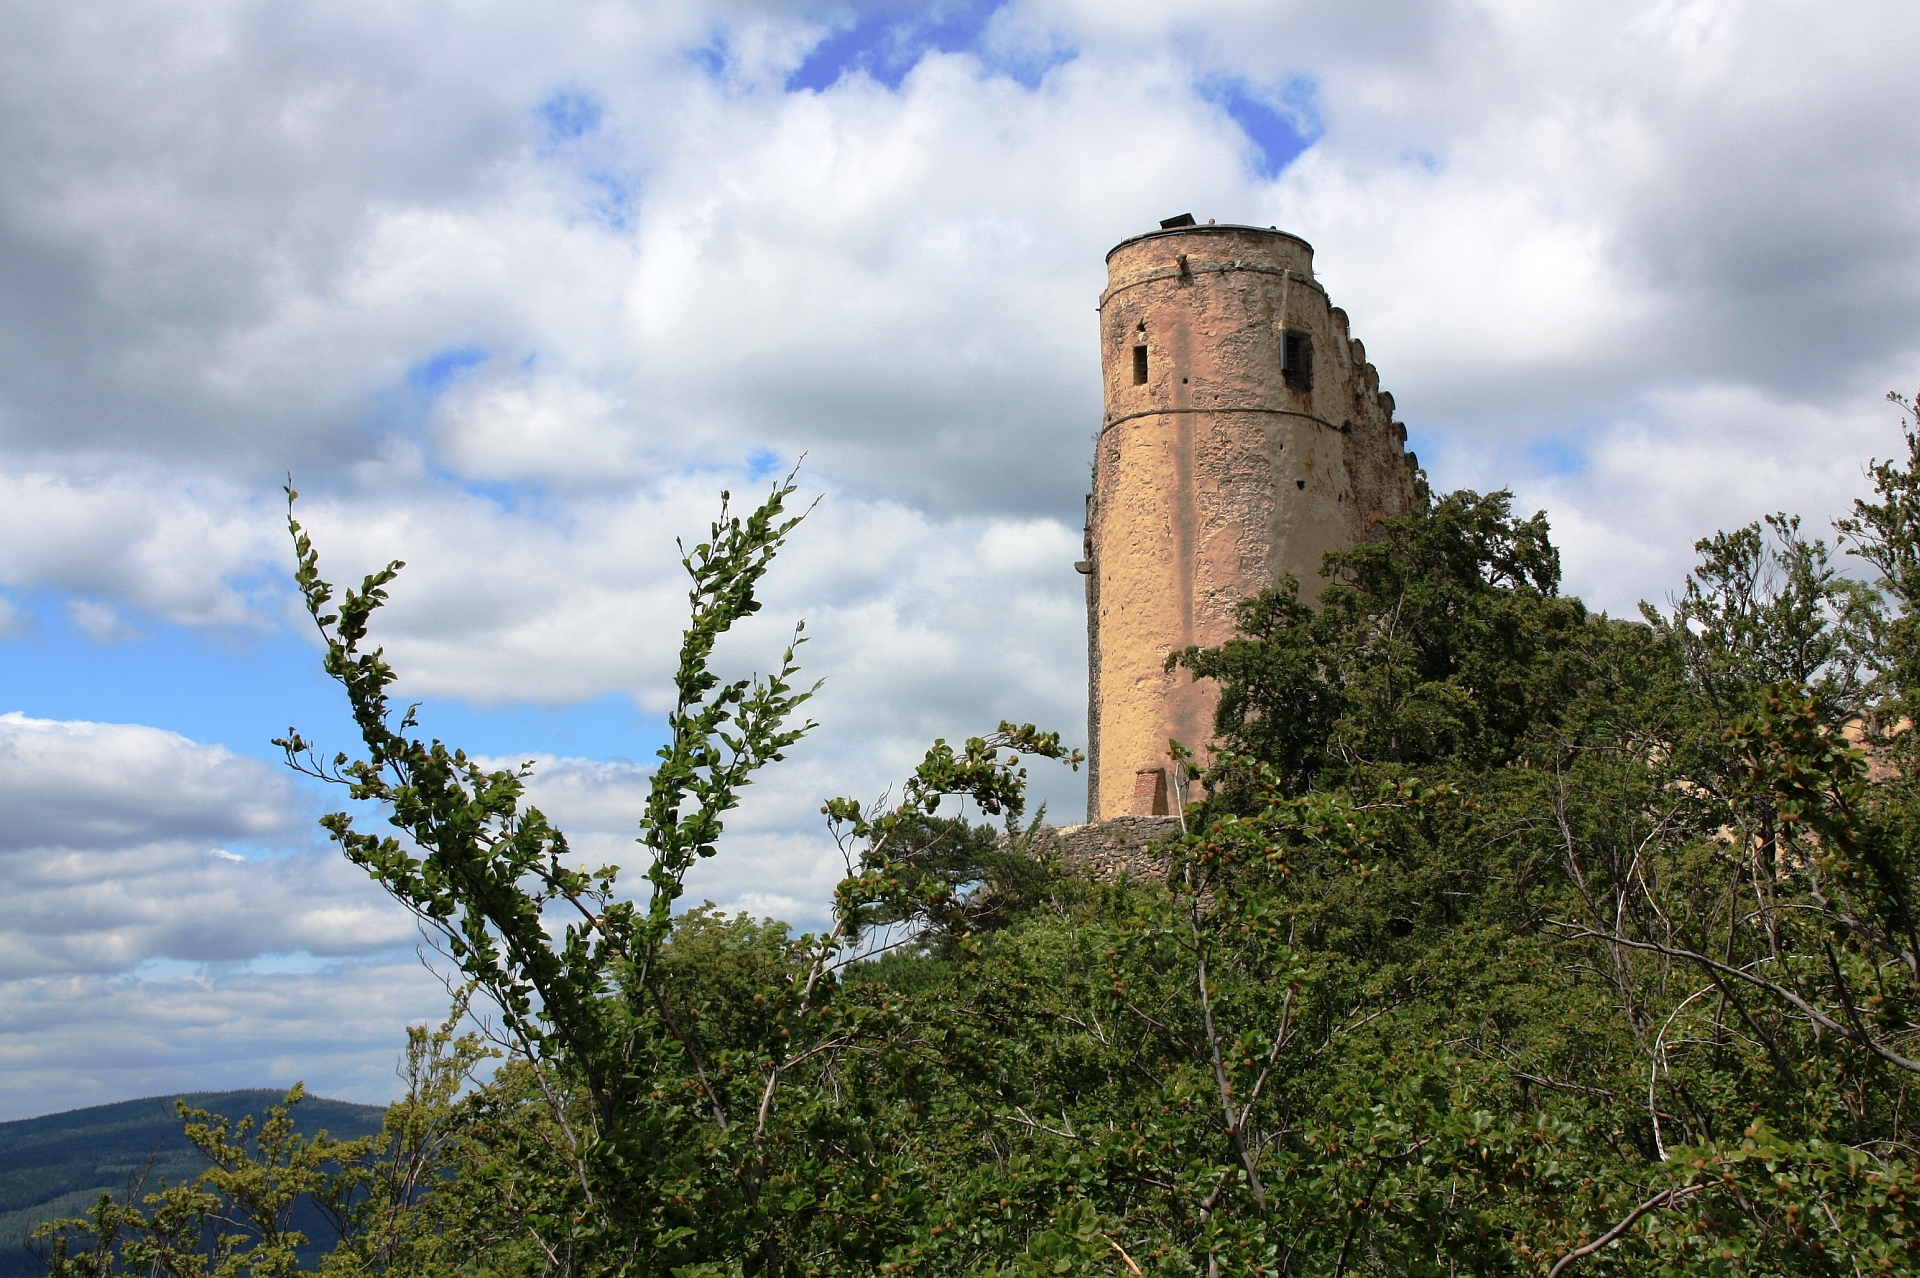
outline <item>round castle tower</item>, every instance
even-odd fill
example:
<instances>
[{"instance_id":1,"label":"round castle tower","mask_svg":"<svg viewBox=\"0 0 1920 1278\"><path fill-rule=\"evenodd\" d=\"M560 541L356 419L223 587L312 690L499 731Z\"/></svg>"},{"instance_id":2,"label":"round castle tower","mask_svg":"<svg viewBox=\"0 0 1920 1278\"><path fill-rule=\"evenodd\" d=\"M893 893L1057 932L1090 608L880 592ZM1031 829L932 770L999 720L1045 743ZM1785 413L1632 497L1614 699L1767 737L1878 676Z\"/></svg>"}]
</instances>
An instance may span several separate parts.
<instances>
[{"instance_id":1,"label":"round castle tower","mask_svg":"<svg viewBox=\"0 0 1920 1278\"><path fill-rule=\"evenodd\" d=\"M1087 505L1086 558L1090 669L1088 821L1168 813L1169 739L1201 752L1212 736L1215 689L1164 667L1169 653L1191 645L1218 646L1234 634L1234 606L1291 572L1308 602L1320 594L1322 556L1351 544L1411 503L1413 461L1374 368L1313 275L1311 245L1277 229L1195 223L1185 216L1122 242L1108 254L1109 283L1099 306L1105 410Z\"/></svg>"}]
</instances>

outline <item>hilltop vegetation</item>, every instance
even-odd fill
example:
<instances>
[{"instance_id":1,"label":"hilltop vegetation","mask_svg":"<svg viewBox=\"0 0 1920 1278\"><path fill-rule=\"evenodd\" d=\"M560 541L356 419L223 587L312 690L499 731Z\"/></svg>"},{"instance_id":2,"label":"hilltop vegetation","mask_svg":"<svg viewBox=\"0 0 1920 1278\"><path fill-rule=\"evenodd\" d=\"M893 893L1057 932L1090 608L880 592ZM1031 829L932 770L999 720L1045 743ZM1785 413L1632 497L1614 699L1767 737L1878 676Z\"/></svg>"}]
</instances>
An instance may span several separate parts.
<instances>
[{"instance_id":1,"label":"hilltop vegetation","mask_svg":"<svg viewBox=\"0 0 1920 1278\"><path fill-rule=\"evenodd\" d=\"M1214 762L1185 778L1186 827L1160 880L1093 884L1030 852L1022 760L1073 758L1030 725L932 751L889 807L836 798L824 810L850 861L826 935L794 936L784 925L676 907L687 868L715 853L739 790L805 732L795 646L767 679L722 685L707 668L716 637L757 608L753 589L793 525L784 485L747 518L726 514L686 557L694 607L677 674L680 697L640 830L653 859L637 902L604 870L582 870L511 773L487 773L387 703L393 673L366 639L398 564L336 597L296 522L300 580L364 737L365 755L322 757L292 735L289 759L391 812L393 834L327 818L341 846L436 933L507 1058L486 1087L461 1087L482 1042L417 1034L413 1092L379 1143L329 1152L347 1171L313 1186L339 1203L351 1233L328 1268L422 1273L1540 1275L1883 1274L1920 1268L1920 1178L1908 1090L1920 1077L1919 764L1911 726L1920 689L1920 421L1837 536L1871 581L1839 575L1829 548L1783 516L1710 538L1671 608L1611 619L1565 597L1545 518L1517 518L1505 493L1440 495L1328 564L1321 608L1304 608L1291 582L1244 605L1240 639L1173 659L1222 688ZM214 1180L198 1200L99 1208L58 1263L199 1272L149 1239L213 1220L233 1191ZM280 1273L285 1251L231 1249L228 1272ZM951 799L998 823L990 832L952 815ZM225 1184L285 1175L250 1162Z\"/></svg>"},{"instance_id":2,"label":"hilltop vegetation","mask_svg":"<svg viewBox=\"0 0 1920 1278\"><path fill-rule=\"evenodd\" d=\"M119 1196L144 1177L147 1187L192 1180L208 1165L185 1135L172 1097L155 1097L0 1123L0 1278L26 1278L44 1271L23 1246L34 1226L49 1219L79 1215L94 1204L101 1193ZM323 1129L347 1139L368 1135L381 1129L382 1108L313 1097L299 1110L300 1126L311 1133ZM190 1106L235 1116L260 1115L284 1100L281 1092L260 1089L212 1093L192 1093L179 1098ZM308 1212L296 1222L316 1240L311 1250L315 1260L325 1236L324 1223Z\"/></svg>"}]
</instances>

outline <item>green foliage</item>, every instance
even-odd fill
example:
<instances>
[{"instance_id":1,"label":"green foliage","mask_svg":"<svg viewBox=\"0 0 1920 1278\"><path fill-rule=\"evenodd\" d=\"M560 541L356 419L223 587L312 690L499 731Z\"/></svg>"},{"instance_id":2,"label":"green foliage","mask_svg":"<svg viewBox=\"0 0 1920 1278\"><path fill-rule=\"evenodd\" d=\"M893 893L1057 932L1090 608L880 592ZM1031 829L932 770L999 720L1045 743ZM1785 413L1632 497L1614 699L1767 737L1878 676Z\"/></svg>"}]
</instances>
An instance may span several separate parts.
<instances>
[{"instance_id":1,"label":"green foliage","mask_svg":"<svg viewBox=\"0 0 1920 1278\"><path fill-rule=\"evenodd\" d=\"M1840 723L1860 710L1860 622L1871 614L1875 600L1869 587L1838 575L1822 542L1801 537L1799 518L1777 514L1737 530L1720 533L1697 544L1702 561L1689 577L1671 618L1645 608L1649 623L1684 654L1691 686L1722 728L1755 705L1773 687L1807 687L1833 723Z\"/></svg>"},{"instance_id":2,"label":"green foliage","mask_svg":"<svg viewBox=\"0 0 1920 1278\"><path fill-rule=\"evenodd\" d=\"M910 945L916 953L954 956L972 934L998 930L1046 901L1056 887L1058 868L1043 861L1035 846L1039 817L1030 827L1005 829L906 811L888 837L886 878L856 919L868 948Z\"/></svg>"},{"instance_id":3,"label":"green foliage","mask_svg":"<svg viewBox=\"0 0 1920 1278\"><path fill-rule=\"evenodd\" d=\"M171 1097L155 1097L0 1124L0 1274L7 1278L29 1278L44 1273L44 1266L24 1245L35 1226L47 1220L82 1215L104 1192L120 1197L131 1180L180 1182L192 1179L209 1166L185 1137ZM383 1108L308 1097L295 1112L300 1131L310 1134L322 1126L344 1139L369 1134L380 1129ZM256 1123L265 1118L269 1106L283 1102L284 1091L260 1090L188 1094L188 1106L236 1117L254 1114ZM302 1250L303 1264L310 1265L337 1240L325 1217L309 1201L297 1209L290 1224L314 1240Z\"/></svg>"},{"instance_id":4,"label":"green foliage","mask_svg":"<svg viewBox=\"0 0 1920 1278\"><path fill-rule=\"evenodd\" d=\"M1316 785L1334 789L1349 768L1370 763L1422 764L1444 758L1488 766L1508 761L1527 734L1552 721L1584 677L1594 637L1580 602L1558 597L1559 563L1542 514L1523 521L1511 515L1509 494L1457 492L1412 516L1389 521L1373 539L1327 558L1328 582L1317 610L1302 604L1293 578L1240 607L1241 636L1214 650L1186 649L1168 660L1221 685L1217 730L1230 755L1260 758L1296 794ZM1230 770L1207 779L1215 791L1236 791Z\"/></svg>"},{"instance_id":5,"label":"green foliage","mask_svg":"<svg viewBox=\"0 0 1920 1278\"><path fill-rule=\"evenodd\" d=\"M477 1067L501 1054L470 1034L456 1035L455 1028L466 1006L457 1001L455 1015L437 1029L410 1026L402 1073L406 1093L388 1108L380 1133L350 1150L321 1197L335 1203L340 1241L320 1265L325 1272L344 1274L422 1273L449 1270L504 1276L537 1273L545 1268L536 1246L514 1209L527 1159L524 1148L529 1126L537 1139L548 1139L540 1111L507 1102L515 1093L510 1073L483 1091L469 1091Z\"/></svg>"},{"instance_id":6,"label":"green foliage","mask_svg":"<svg viewBox=\"0 0 1920 1278\"><path fill-rule=\"evenodd\" d=\"M640 827L651 894L644 912L617 893L618 866L577 867L562 834L521 801L528 769L487 772L456 748L415 737L416 711L395 712L387 692L396 677L380 650L366 651L369 623L402 565L394 563L336 599L308 536L290 514L300 587L326 646L325 668L346 690L367 754L323 759L296 731L280 742L291 764L385 808L398 835L363 834L343 812L322 821L344 850L435 933L472 991L489 1002L516 1064L506 1081L544 1103L539 1149L505 1125L517 1154L494 1167L548 1268L566 1272L633 1272L746 1265L760 1273L823 1263L859 1268L901 1235L881 1111L925 1051L891 1005L844 996L840 977L875 924L932 922L956 942L1023 878L963 826L934 819L944 798L955 795L1013 827L1024 811L1022 757L1069 758L1056 735L1013 724L956 748L937 741L891 808L834 798L823 810L849 858L829 931L815 937L675 907L688 869L713 852L742 788L813 726L790 721L812 691L795 689L797 633L771 676L723 683L709 666L718 638L760 608L754 588L800 517L785 515L790 479L743 519L724 508L708 539L681 556L693 586L676 679L679 694Z\"/></svg>"},{"instance_id":7,"label":"green foliage","mask_svg":"<svg viewBox=\"0 0 1920 1278\"><path fill-rule=\"evenodd\" d=\"M848 865L822 935L680 903L685 872L718 848L741 789L801 736L794 638L767 679L723 682L709 669L717 638L759 607L753 591L794 522L786 483L744 519L726 514L683 560L693 584L670 733L639 828L649 859L645 907L620 895L617 867L577 867L562 835L522 802L526 772L486 772L388 704L394 672L365 644L398 564L335 599L297 522L298 577L367 748L326 762L290 733L288 759L384 807L398 833L375 838L339 814L325 822L344 850L436 932L507 1053L492 1080L463 1090L482 1048L445 1030L414 1037L412 1088L377 1141L321 1151L281 1139L244 1162L216 1123L197 1120L219 1175L65 1226L101 1274L134 1264L284 1273L286 1193L333 1204L345 1236L327 1267L361 1273L864 1275L1830 1275L1920 1270L1920 1175L1908 1091L1920 1078L1920 965L1912 605L1920 580L1920 431L1907 431L1908 459L1880 464L1840 539L1880 580L1853 582L1784 515L1711 538L1670 608L1615 620L1566 598L1544 516L1516 517L1508 493L1442 495L1329 560L1316 608L1289 582L1243 605L1239 637L1172 662L1220 687L1217 735L1204 765L1177 743L1185 828L1150 881L1086 882L1052 859L1025 808L1026 757L1079 760L1030 724L931 749L891 803L832 798L821 809ZM210 1221L260 1220L231 1244Z\"/></svg>"},{"instance_id":8,"label":"green foliage","mask_svg":"<svg viewBox=\"0 0 1920 1278\"><path fill-rule=\"evenodd\" d=\"M1903 433L1907 456L1901 460L1875 461L1868 469L1879 502L1856 501L1852 516L1836 523L1841 542L1879 574L1876 584L1885 607L1869 611L1864 619L1874 651L1881 655L1876 691L1886 710L1911 717L1913 695L1920 686L1920 589L1920 409L1901 395L1891 393L1888 398L1901 407L1909 422Z\"/></svg>"},{"instance_id":9,"label":"green foliage","mask_svg":"<svg viewBox=\"0 0 1920 1278\"><path fill-rule=\"evenodd\" d=\"M340 1141L323 1129L309 1138L296 1131L295 1110L306 1098L298 1083L257 1122L249 1115L237 1121L176 1101L186 1138L206 1166L195 1177L147 1188L154 1166L131 1178L122 1194L102 1193L84 1217L50 1220L35 1233L52 1278L141 1273L179 1278L282 1275L313 1266L309 1253L319 1250L321 1269L344 1274L452 1271L519 1276L545 1270L501 1188L502 1150L493 1115L511 1082L462 1097L477 1064L497 1054L472 1036L453 1033L463 1007L440 1029L411 1028L402 1073L407 1092L386 1110L378 1133ZM310 1238L291 1224L302 1215L324 1221L325 1238Z\"/></svg>"},{"instance_id":10,"label":"green foliage","mask_svg":"<svg viewBox=\"0 0 1920 1278\"><path fill-rule=\"evenodd\" d=\"M291 1112L305 1094L297 1083L281 1105L271 1106L256 1131L251 1115L234 1122L176 1101L187 1138L210 1166L195 1179L146 1191L138 1178L120 1199L103 1193L85 1217L56 1220L41 1227L35 1237L48 1239L50 1278L138 1271L178 1278L275 1278L296 1272L305 1235L289 1225L301 1197L315 1198L336 1219L346 1210L352 1184L332 1169L367 1152L372 1140L336 1142L323 1131L311 1139L296 1133ZM70 1246L77 1237L85 1246L75 1256Z\"/></svg>"},{"instance_id":11,"label":"green foliage","mask_svg":"<svg viewBox=\"0 0 1920 1278\"><path fill-rule=\"evenodd\" d=\"M1502 495L1443 497L1353 553L1330 556L1323 608L1303 609L1291 584L1245 606L1241 639L1176 660L1222 685L1218 746L1180 872L1192 878L1195 971L1208 956L1206 922L1240 917L1241 937L1286 935L1289 950L1244 960L1255 970L1351 971L1348 1006L1380 1009L1357 1035L1330 1034L1326 1054L1346 1061L1317 1096L1335 1097L1357 1077L1372 1112L1408 1115L1404 1147L1450 1162L1443 1112L1392 1106L1398 1079L1473 1079L1471 1110L1513 1133L1534 1119L1532 1146L1551 1156L1483 1200L1485 1213L1463 1235L1429 1234L1425 1215L1394 1221L1396 1199L1370 1189L1351 1244L1319 1262L1382 1272L1423 1272L1407 1244L1479 1273L1569 1266L1637 1272L1855 1272L1854 1264L1911 1268L1916 1255L1904 1209L1914 1028L1914 807L1902 579L1920 534L1912 495L1920 446L1908 432L1910 462L1871 470L1880 497L1839 527L1850 548L1882 572L1879 590L1839 577L1824 548L1783 515L1698 544L1701 561L1668 614L1644 608L1644 626L1592 616L1553 595L1557 575L1541 522L1513 519ZM1238 1025L1261 1018L1222 999L1198 1046L1223 1040L1220 1096L1260 1080L1231 1068L1262 1057ZM1286 1234L1296 1254L1313 1235L1310 1212L1289 1214ZM1241 1181L1275 1183L1281 1166L1253 1158ZM1457 1247L1493 1235L1494 1251L1468 1259ZM1272 989L1254 1007L1303 1005ZM1364 1129L1359 1108L1328 1131ZM1251 1148L1286 1149L1257 1128Z\"/></svg>"}]
</instances>

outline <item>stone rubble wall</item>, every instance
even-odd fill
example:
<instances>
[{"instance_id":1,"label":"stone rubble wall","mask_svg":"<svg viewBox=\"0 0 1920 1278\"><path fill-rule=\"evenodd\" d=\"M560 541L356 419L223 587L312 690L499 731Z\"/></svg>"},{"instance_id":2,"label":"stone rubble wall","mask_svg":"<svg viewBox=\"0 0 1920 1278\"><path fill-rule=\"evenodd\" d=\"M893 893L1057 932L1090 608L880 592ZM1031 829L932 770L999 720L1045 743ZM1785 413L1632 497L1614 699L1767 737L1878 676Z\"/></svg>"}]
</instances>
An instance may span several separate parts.
<instances>
[{"instance_id":1,"label":"stone rubble wall","mask_svg":"<svg viewBox=\"0 0 1920 1278\"><path fill-rule=\"evenodd\" d=\"M1057 855L1062 865L1096 882L1115 882L1126 876L1139 881L1159 881L1165 878L1167 865L1158 853L1159 846L1180 837L1180 819L1169 816L1124 816L1101 822L1064 827L1043 827L1037 834L1035 853L1044 855L1048 850Z\"/></svg>"}]
</instances>

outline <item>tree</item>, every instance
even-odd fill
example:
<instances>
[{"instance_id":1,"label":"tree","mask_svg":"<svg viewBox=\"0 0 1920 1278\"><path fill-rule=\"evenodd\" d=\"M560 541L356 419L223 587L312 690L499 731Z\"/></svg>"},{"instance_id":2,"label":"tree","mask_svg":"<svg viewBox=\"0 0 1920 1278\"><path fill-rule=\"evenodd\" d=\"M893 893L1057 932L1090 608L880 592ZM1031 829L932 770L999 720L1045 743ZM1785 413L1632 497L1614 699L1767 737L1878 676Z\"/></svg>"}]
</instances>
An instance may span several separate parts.
<instances>
[{"instance_id":1,"label":"tree","mask_svg":"<svg viewBox=\"0 0 1920 1278\"><path fill-rule=\"evenodd\" d=\"M1558 599L1544 523L1521 524L1493 500L1457 493L1388 526L1376 544L1328 560L1327 606L1312 614L1284 590L1248 605L1243 637L1218 650L1179 654L1182 665L1221 681L1220 741L1196 849L1213 912L1231 918L1243 899L1285 923L1296 963L1302 936L1418 982L1377 1024L1425 1022L1449 1036L1454 1070L1479 1075L1487 1114L1548 1120L1556 1162L1588 1188L1576 1195L1532 1177L1533 1209L1507 1212L1512 1248L1482 1267L1540 1255L1559 1271L1637 1252L1648 1267L1723 1261L1823 1273L1830 1262L1911 1261L1902 1098L1912 949L1906 938L1914 841L1904 774L1887 768L1910 735L1884 699L1901 661L1878 593L1837 575L1822 546L1785 515L1707 540L1671 616L1647 610L1643 626L1610 620ZM1891 581L1901 570L1907 471L1884 463L1873 471L1882 502L1862 506L1841 534ZM1348 1061L1389 1081L1418 1067L1405 1047ZM1407 1238L1375 1215L1354 1225L1370 1247ZM1517 1094L1498 1095L1486 1056L1505 1057ZM1438 980L1472 991L1481 1030L1462 1039L1469 1007ZM1846 736L1864 733L1883 765L1875 778ZM1277 870L1289 884L1257 888Z\"/></svg>"},{"instance_id":2,"label":"tree","mask_svg":"<svg viewBox=\"0 0 1920 1278\"><path fill-rule=\"evenodd\" d=\"M786 514L791 477L744 519L723 507L706 540L683 552L691 610L675 678L678 694L641 824L650 894L644 910L617 894L617 866L575 867L563 834L521 801L529 769L487 772L459 749L414 736L418 707L396 712L387 693L396 676L379 649L365 650L370 621L403 564L393 563L335 599L310 538L289 512L301 591L326 646L325 670L344 687L367 754L325 759L295 731L279 742L291 765L385 808L402 836L363 833L344 812L323 819L333 838L437 938L470 987L490 1001L506 1043L543 1099L559 1142L557 1167L529 1189L525 1217L552 1271L657 1271L743 1262L770 1274L830 1250L846 1263L883 1244L894 1226L880 1195L889 1159L875 1138L871 1099L841 1085L855 1057L885 1062L910 1049L887 1012L840 997L839 972L859 956L862 927L898 903L908 874L934 917L964 914L964 902L940 903L966 884L929 872L928 822L945 796L961 796L1012 822L1023 812L1024 755L1070 759L1055 735L1008 724L958 750L937 741L890 811L836 798L823 809L849 849L849 875L836 892L832 927L818 937L674 913L688 869L713 854L742 789L814 726L791 721L814 690L795 687L799 626L772 675L722 683L709 666L717 638L760 608L755 587L802 516Z\"/></svg>"},{"instance_id":3,"label":"tree","mask_svg":"<svg viewBox=\"0 0 1920 1278\"><path fill-rule=\"evenodd\" d=\"M485 1086L434 1090L343 1174L346 1240L329 1265L364 1272L864 1274L1645 1275L1906 1273L1920 1266L1920 1178L1909 1098L1920 1043L1914 879L1920 822L1910 618L1920 562L1920 431L1907 431L1908 459L1874 466L1875 497L1840 525L1841 544L1880 575L1871 587L1847 579L1785 515L1710 538L1670 609L1611 619L1565 597L1545 517L1518 518L1506 493L1439 495L1329 562L1321 608L1306 608L1291 582L1244 605L1236 639L1174 659L1221 688L1214 754L1179 837L1147 879L1089 883L1049 856L1024 808L1025 757L1075 758L1029 724L931 750L891 803L831 799L822 810L848 864L823 935L678 902L686 867L715 852L740 789L798 739L797 634L770 678L721 684L708 670L715 639L757 607L753 587L790 530L788 482L745 518L726 514L683 560L694 584L671 731L643 818L650 897L628 902L612 868L583 869L523 794L526 771L487 773L387 703L393 676L367 634L398 564L335 600L297 523L300 580L368 749L324 763L293 733L289 759L385 805L398 832L380 839L328 817L345 850L413 908L496 1018L509 1057ZM171 1236L205 1200L139 1218L104 1211L97 1226ZM114 1241L101 1273L135 1254Z\"/></svg>"}]
</instances>

